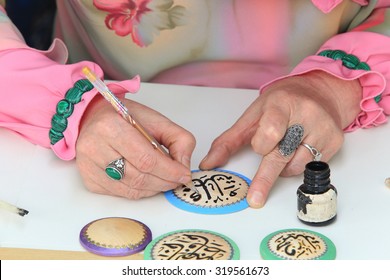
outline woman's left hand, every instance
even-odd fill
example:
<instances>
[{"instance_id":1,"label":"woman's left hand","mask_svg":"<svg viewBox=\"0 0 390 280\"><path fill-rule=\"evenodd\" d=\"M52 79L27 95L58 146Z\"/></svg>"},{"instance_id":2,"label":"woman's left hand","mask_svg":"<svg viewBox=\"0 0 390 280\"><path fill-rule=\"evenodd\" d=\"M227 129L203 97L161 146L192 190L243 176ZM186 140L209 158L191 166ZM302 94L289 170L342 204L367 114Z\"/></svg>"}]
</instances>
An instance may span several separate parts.
<instances>
[{"instance_id":1,"label":"woman's left hand","mask_svg":"<svg viewBox=\"0 0 390 280\"><path fill-rule=\"evenodd\" d=\"M318 150L322 155L322 161L328 161L339 150L342 145L344 137L343 128L350 124L360 111L361 86L358 80L350 81L343 80L321 71L313 71L303 75L290 77L277 81L266 87L262 93L250 106L233 126L213 141L209 152L200 165L200 169L209 169L224 165L232 155L245 145L250 143L254 151L263 157L249 189L247 199L251 207L258 208L263 206L273 185L279 176L290 176L299 174L303 172L306 164L314 158L309 149L301 145L289 155L282 155L279 149L279 143L286 133L287 129L293 125L298 124L304 128L302 143L306 143Z\"/></svg>"}]
</instances>

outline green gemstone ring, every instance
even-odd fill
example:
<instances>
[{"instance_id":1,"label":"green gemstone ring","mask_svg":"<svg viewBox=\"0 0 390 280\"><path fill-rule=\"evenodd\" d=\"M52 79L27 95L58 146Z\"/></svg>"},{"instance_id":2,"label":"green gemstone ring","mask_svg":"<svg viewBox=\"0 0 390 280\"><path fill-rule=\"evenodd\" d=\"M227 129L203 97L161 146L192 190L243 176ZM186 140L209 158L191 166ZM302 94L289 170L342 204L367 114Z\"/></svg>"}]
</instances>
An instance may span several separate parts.
<instances>
[{"instance_id":1,"label":"green gemstone ring","mask_svg":"<svg viewBox=\"0 0 390 280\"><path fill-rule=\"evenodd\" d=\"M105 170L106 174L111 178L115 180L121 180L124 176L125 169L125 165L124 158L122 157L113 161L108 164Z\"/></svg>"}]
</instances>

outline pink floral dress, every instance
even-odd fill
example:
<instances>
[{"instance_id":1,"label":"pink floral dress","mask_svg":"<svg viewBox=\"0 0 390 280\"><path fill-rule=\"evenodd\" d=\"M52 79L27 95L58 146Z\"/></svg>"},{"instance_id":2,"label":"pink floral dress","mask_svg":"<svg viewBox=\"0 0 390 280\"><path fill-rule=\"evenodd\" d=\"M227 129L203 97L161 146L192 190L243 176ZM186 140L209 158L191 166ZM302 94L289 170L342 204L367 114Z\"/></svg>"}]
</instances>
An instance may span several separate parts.
<instances>
[{"instance_id":1,"label":"pink floral dress","mask_svg":"<svg viewBox=\"0 0 390 280\"><path fill-rule=\"evenodd\" d=\"M288 0L268 1L248 0L242 1L230 0L69 0L57 2L56 39L50 49L44 52L29 48L8 18L4 10L0 8L0 81L3 89L0 93L0 126L13 130L34 143L51 148L62 159L74 159L79 122L90 101L97 93L93 90L86 92L75 106L72 114L67 120L67 127L59 141L52 145L48 136L57 104L82 76L81 67L88 65L102 77L123 81L110 84L117 94L136 92L140 81L219 87L228 87L260 89L280 78L316 70L326 71L342 79L359 79L363 90L361 112L345 130L350 131L360 127L371 127L385 123L390 112L390 0L369 1L365 0Z\"/></svg>"}]
</instances>

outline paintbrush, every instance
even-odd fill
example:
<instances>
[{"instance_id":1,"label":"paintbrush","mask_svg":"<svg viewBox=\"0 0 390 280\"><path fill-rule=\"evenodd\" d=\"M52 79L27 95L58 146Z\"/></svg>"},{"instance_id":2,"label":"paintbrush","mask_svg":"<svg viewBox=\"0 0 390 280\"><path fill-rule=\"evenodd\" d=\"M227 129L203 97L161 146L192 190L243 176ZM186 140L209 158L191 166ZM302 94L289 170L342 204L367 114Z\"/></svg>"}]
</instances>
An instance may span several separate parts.
<instances>
[{"instance_id":1,"label":"paintbrush","mask_svg":"<svg viewBox=\"0 0 390 280\"><path fill-rule=\"evenodd\" d=\"M24 216L28 214L30 212L22 208L20 208L9 203L4 201L0 200L0 209L3 209L8 211L19 215L20 216Z\"/></svg>"},{"instance_id":2,"label":"paintbrush","mask_svg":"<svg viewBox=\"0 0 390 280\"><path fill-rule=\"evenodd\" d=\"M111 104L120 115L143 135L152 145L156 149L163 154L170 157L169 153L158 142L152 135L148 133L146 129L130 114L128 109L125 106L114 94L100 78L98 78L96 74L88 67L84 67L82 70L85 76L105 99ZM191 188L197 193L199 193L197 189L193 185L191 181Z\"/></svg>"}]
</instances>

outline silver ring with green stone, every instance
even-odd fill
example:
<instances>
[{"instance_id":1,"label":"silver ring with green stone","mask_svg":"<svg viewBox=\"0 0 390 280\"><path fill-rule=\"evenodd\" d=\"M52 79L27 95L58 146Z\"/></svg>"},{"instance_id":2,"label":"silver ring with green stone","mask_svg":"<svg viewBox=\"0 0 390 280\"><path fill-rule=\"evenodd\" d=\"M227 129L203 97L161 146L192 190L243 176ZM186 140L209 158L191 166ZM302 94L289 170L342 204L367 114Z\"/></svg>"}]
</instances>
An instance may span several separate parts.
<instances>
[{"instance_id":1,"label":"silver ring with green stone","mask_svg":"<svg viewBox=\"0 0 390 280\"><path fill-rule=\"evenodd\" d=\"M125 167L125 162L123 157L120 158L113 161L108 164L105 170L106 174L111 178L115 180L120 180L124 177Z\"/></svg>"}]
</instances>

